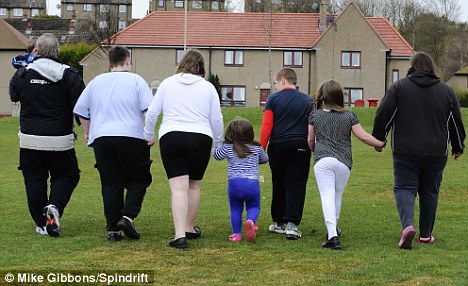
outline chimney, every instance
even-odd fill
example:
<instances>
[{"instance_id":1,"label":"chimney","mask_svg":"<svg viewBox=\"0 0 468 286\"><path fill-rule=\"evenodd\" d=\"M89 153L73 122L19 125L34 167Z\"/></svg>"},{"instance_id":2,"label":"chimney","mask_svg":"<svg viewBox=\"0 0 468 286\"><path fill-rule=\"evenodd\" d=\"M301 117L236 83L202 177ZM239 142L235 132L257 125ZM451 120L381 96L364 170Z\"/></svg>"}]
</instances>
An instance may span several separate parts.
<instances>
[{"instance_id":1,"label":"chimney","mask_svg":"<svg viewBox=\"0 0 468 286\"><path fill-rule=\"evenodd\" d=\"M319 26L319 30L322 31L326 30L327 28L327 22L328 4L328 0L321 0L320 7L320 12Z\"/></svg>"}]
</instances>

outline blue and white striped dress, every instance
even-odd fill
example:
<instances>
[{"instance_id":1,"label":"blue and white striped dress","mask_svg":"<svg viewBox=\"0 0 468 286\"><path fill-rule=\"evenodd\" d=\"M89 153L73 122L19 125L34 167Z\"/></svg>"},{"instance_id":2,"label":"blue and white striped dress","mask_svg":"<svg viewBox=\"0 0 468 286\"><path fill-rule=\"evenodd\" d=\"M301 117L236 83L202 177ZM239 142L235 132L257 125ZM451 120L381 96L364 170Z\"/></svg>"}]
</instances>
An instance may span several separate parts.
<instances>
[{"instance_id":1,"label":"blue and white striped dress","mask_svg":"<svg viewBox=\"0 0 468 286\"><path fill-rule=\"evenodd\" d=\"M248 145L251 151L250 155L244 158L239 158L233 149L233 144L223 143L223 145L214 149L213 155L216 160L222 160L227 158L228 162L228 179L234 178L236 177L254 179L258 179L259 175L258 169L258 165L268 162L268 155L264 151L261 146Z\"/></svg>"}]
</instances>

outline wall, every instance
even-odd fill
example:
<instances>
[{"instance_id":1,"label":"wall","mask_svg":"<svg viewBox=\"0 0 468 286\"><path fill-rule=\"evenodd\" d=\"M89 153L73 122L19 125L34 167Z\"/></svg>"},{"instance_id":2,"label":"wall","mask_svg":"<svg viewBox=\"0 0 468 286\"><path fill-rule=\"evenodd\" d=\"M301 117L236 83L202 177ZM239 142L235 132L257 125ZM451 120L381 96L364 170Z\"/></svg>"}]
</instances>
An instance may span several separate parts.
<instances>
[{"instance_id":1,"label":"wall","mask_svg":"<svg viewBox=\"0 0 468 286\"><path fill-rule=\"evenodd\" d=\"M20 50L16 51L6 51L2 50L0 53L0 70L3 72L0 72L0 115L12 115L12 107L13 105L10 99L9 94L9 82L16 70L11 64L11 61L13 57L24 52Z\"/></svg>"}]
</instances>

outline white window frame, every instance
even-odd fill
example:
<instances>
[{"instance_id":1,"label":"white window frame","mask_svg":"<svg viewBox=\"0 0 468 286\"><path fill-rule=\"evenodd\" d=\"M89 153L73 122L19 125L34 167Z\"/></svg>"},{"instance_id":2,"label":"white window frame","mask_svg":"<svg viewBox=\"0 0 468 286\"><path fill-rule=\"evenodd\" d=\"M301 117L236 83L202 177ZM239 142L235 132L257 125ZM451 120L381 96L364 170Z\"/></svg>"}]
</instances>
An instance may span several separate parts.
<instances>
[{"instance_id":1,"label":"white window frame","mask_svg":"<svg viewBox=\"0 0 468 286\"><path fill-rule=\"evenodd\" d=\"M126 21L122 20L119 20L118 25L119 30L126 28Z\"/></svg>"},{"instance_id":2,"label":"white window frame","mask_svg":"<svg viewBox=\"0 0 468 286\"><path fill-rule=\"evenodd\" d=\"M211 3L211 9L214 10L219 10L219 2L216 0L212 0Z\"/></svg>"},{"instance_id":3,"label":"white window frame","mask_svg":"<svg viewBox=\"0 0 468 286\"><path fill-rule=\"evenodd\" d=\"M221 101L221 105L224 106L245 106L246 104L246 87L241 85L222 85L221 88L222 97ZM229 98L229 94L231 94L230 97L232 98Z\"/></svg>"},{"instance_id":4,"label":"white window frame","mask_svg":"<svg viewBox=\"0 0 468 286\"><path fill-rule=\"evenodd\" d=\"M283 66L288 67L302 67L303 65L303 52L301 51L284 51L283 54Z\"/></svg>"},{"instance_id":5,"label":"white window frame","mask_svg":"<svg viewBox=\"0 0 468 286\"><path fill-rule=\"evenodd\" d=\"M359 51L342 51L341 56L341 68L350 69L357 68L361 68L361 52Z\"/></svg>"},{"instance_id":6,"label":"white window frame","mask_svg":"<svg viewBox=\"0 0 468 286\"><path fill-rule=\"evenodd\" d=\"M125 5L120 4L119 7L119 13L126 13L127 11L127 6Z\"/></svg>"},{"instance_id":7,"label":"white window frame","mask_svg":"<svg viewBox=\"0 0 468 286\"><path fill-rule=\"evenodd\" d=\"M0 8L0 16L6 16L7 14L7 9L5 8Z\"/></svg>"},{"instance_id":8,"label":"white window frame","mask_svg":"<svg viewBox=\"0 0 468 286\"><path fill-rule=\"evenodd\" d=\"M183 49L177 49L176 52L176 65L180 65L179 64L183 57L185 53Z\"/></svg>"},{"instance_id":9,"label":"white window frame","mask_svg":"<svg viewBox=\"0 0 468 286\"><path fill-rule=\"evenodd\" d=\"M110 5L108 4L99 4L99 11L102 13L108 13L110 10Z\"/></svg>"},{"instance_id":10,"label":"white window frame","mask_svg":"<svg viewBox=\"0 0 468 286\"><path fill-rule=\"evenodd\" d=\"M33 17L39 15L39 9L35 8L32 8L31 11L31 17Z\"/></svg>"},{"instance_id":11,"label":"white window frame","mask_svg":"<svg viewBox=\"0 0 468 286\"><path fill-rule=\"evenodd\" d=\"M174 0L174 7L177 8L184 8L184 0Z\"/></svg>"},{"instance_id":12,"label":"white window frame","mask_svg":"<svg viewBox=\"0 0 468 286\"><path fill-rule=\"evenodd\" d=\"M66 11L70 12L74 10L74 4L72 3L68 3L66 6Z\"/></svg>"},{"instance_id":13,"label":"white window frame","mask_svg":"<svg viewBox=\"0 0 468 286\"><path fill-rule=\"evenodd\" d=\"M393 83L399 80L399 70L395 69L392 72L392 83Z\"/></svg>"},{"instance_id":14,"label":"white window frame","mask_svg":"<svg viewBox=\"0 0 468 286\"><path fill-rule=\"evenodd\" d=\"M243 66L244 62L244 51L242 50L226 50L225 53L225 57L224 64L227 66Z\"/></svg>"},{"instance_id":15,"label":"white window frame","mask_svg":"<svg viewBox=\"0 0 468 286\"><path fill-rule=\"evenodd\" d=\"M83 4L83 11L86 12L91 12L92 10L92 4Z\"/></svg>"},{"instance_id":16,"label":"white window frame","mask_svg":"<svg viewBox=\"0 0 468 286\"><path fill-rule=\"evenodd\" d=\"M158 2L158 7L165 7L165 4L166 0L157 0Z\"/></svg>"},{"instance_id":17,"label":"white window frame","mask_svg":"<svg viewBox=\"0 0 468 286\"><path fill-rule=\"evenodd\" d=\"M108 24L107 21L105 21L101 20L100 22L99 20L99 29L106 29L108 28Z\"/></svg>"},{"instance_id":18,"label":"white window frame","mask_svg":"<svg viewBox=\"0 0 468 286\"><path fill-rule=\"evenodd\" d=\"M346 106L354 106L354 102L357 100L363 100L364 89L362 88L351 88L345 87L344 90L343 94L344 104Z\"/></svg>"},{"instance_id":19,"label":"white window frame","mask_svg":"<svg viewBox=\"0 0 468 286\"><path fill-rule=\"evenodd\" d=\"M202 0L192 0L192 8L195 9L202 9L203 7Z\"/></svg>"},{"instance_id":20,"label":"white window frame","mask_svg":"<svg viewBox=\"0 0 468 286\"><path fill-rule=\"evenodd\" d=\"M17 17L21 17L25 14L24 13L22 8L14 8L13 11L13 16Z\"/></svg>"}]
</instances>

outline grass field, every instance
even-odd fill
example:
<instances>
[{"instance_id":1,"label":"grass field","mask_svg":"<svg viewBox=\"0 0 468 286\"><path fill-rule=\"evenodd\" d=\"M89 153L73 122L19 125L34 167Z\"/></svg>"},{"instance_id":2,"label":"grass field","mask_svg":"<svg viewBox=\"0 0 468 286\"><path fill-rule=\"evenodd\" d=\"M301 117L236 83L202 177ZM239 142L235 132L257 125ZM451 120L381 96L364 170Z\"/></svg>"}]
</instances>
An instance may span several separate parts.
<instances>
[{"instance_id":1,"label":"grass field","mask_svg":"<svg viewBox=\"0 0 468 286\"><path fill-rule=\"evenodd\" d=\"M271 179L268 165L260 166L265 179L262 185L262 208L258 224L260 228L256 244L250 244L245 241L233 244L226 239L230 233L229 212L226 187L227 162L211 160L203 183L201 205L197 223L202 228L203 239L191 242L187 251L174 250L166 245L173 233L169 188L156 145L152 150L152 166L153 182L146 195L142 211L135 223L142 236L140 241L125 240L112 244L107 242L99 178L94 163L92 149L85 146L80 130L76 148L81 171L81 180L62 218L61 236L56 239L36 234L34 224L27 209L25 192L21 173L17 170L19 153L17 136L18 118L2 118L0 122L0 202L1 232L0 255L0 273L11 271L76 271L153 270L155 285L419 285L468 285L468 225L467 221L468 177L468 155L463 155L460 161L449 160L442 183L439 208L434 234L438 241L432 246L415 244L412 251L400 250L397 245L401 232L398 216L394 204L392 186L393 181L391 151L388 147L381 153L353 138L354 167L343 200L342 214L339 225L342 230L343 251L334 251L320 248L326 233L316 184L312 171L309 179L303 220L300 226L304 237L298 241L288 241L283 236L267 233L270 222ZM258 138L262 112L260 108L223 108L225 123L238 115L253 121ZM355 110L366 130L371 131L375 109L363 108ZM465 127L468 127L468 109L463 109Z\"/></svg>"}]
</instances>

